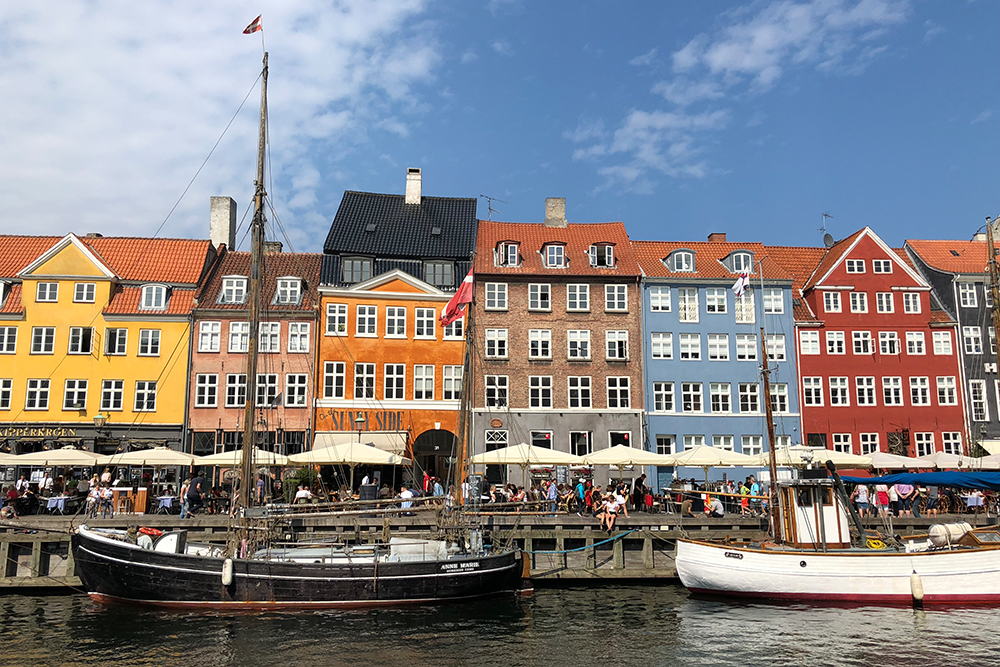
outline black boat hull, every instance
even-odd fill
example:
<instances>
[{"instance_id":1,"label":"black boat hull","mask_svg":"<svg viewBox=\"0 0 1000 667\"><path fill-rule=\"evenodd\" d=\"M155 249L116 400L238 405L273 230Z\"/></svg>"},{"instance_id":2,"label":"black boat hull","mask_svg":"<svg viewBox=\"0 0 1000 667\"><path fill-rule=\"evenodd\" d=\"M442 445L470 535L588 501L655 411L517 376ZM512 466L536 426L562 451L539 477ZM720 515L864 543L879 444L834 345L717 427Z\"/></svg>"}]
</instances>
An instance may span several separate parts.
<instances>
[{"instance_id":1,"label":"black boat hull","mask_svg":"<svg viewBox=\"0 0 1000 667\"><path fill-rule=\"evenodd\" d=\"M71 537L76 572L89 596L100 601L125 601L177 607L195 606L257 608L324 608L382 606L425 603L476 598L515 592L521 587L522 565L520 552L509 552L481 557L420 562L332 564L233 559L231 584L223 585L224 559L219 558L151 551L118 541L78 531Z\"/></svg>"}]
</instances>

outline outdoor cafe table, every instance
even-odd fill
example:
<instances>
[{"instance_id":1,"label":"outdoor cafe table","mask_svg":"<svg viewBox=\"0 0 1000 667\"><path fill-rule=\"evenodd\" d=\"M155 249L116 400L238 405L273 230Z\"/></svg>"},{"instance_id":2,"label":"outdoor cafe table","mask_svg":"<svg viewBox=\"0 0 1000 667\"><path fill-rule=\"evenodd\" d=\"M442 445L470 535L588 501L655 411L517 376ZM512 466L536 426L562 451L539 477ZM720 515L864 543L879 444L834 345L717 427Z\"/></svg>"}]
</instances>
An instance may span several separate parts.
<instances>
[{"instance_id":1,"label":"outdoor cafe table","mask_svg":"<svg viewBox=\"0 0 1000 667\"><path fill-rule=\"evenodd\" d=\"M173 502L176 497L167 495L168 496L157 496L158 503L157 512L169 513L173 506Z\"/></svg>"},{"instance_id":2,"label":"outdoor cafe table","mask_svg":"<svg viewBox=\"0 0 1000 667\"><path fill-rule=\"evenodd\" d=\"M50 513L54 510L58 510L61 515L65 512L65 504L68 496L55 496L47 498L47 509Z\"/></svg>"},{"instance_id":3,"label":"outdoor cafe table","mask_svg":"<svg viewBox=\"0 0 1000 667\"><path fill-rule=\"evenodd\" d=\"M967 505L967 509L970 509L984 506L984 498L981 496L970 495L972 496L963 496L965 500Z\"/></svg>"}]
</instances>

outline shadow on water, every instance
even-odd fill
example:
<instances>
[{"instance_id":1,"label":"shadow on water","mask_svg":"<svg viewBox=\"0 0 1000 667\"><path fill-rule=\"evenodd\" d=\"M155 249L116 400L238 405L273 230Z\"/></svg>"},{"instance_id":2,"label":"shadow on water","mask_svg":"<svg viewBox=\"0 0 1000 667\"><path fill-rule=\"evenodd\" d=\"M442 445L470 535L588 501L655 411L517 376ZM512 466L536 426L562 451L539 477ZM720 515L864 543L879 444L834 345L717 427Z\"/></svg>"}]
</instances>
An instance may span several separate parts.
<instances>
[{"instance_id":1,"label":"shadow on water","mask_svg":"<svg viewBox=\"0 0 1000 667\"><path fill-rule=\"evenodd\" d=\"M234 615L165 611L122 605L101 606L84 597L0 597L0 664L154 665L166 667L232 665L370 665L443 666L473 664L479 667L533 665L737 665L794 665L943 664L959 657L973 664L992 664L1000 644L987 630L1000 619L1000 609L920 610L903 608L779 605L694 598L677 586L624 586L620 587L540 589L528 599L504 598L457 604L396 609L284 612Z\"/></svg>"}]
</instances>

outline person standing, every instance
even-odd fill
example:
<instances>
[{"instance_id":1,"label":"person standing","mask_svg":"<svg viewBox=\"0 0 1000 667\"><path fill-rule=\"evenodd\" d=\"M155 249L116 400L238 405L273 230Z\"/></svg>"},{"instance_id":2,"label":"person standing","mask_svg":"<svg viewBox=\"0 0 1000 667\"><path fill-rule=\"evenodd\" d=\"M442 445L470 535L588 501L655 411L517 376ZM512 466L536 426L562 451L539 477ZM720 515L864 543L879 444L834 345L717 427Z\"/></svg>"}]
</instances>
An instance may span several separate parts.
<instances>
[{"instance_id":1,"label":"person standing","mask_svg":"<svg viewBox=\"0 0 1000 667\"><path fill-rule=\"evenodd\" d=\"M930 485L926 487L927 493L927 502L926 506L928 517L938 517L939 489L937 486Z\"/></svg>"},{"instance_id":2,"label":"person standing","mask_svg":"<svg viewBox=\"0 0 1000 667\"><path fill-rule=\"evenodd\" d=\"M859 515L863 518L868 515L869 501L869 491L867 485L863 484L858 484L855 488L851 496L851 500L855 502L859 512Z\"/></svg>"},{"instance_id":3,"label":"person standing","mask_svg":"<svg viewBox=\"0 0 1000 667\"><path fill-rule=\"evenodd\" d=\"M759 498L761 494L761 487L752 474L749 478L750 482L750 496L751 494L750 504L752 512L752 516L756 516L760 514L761 506L761 502Z\"/></svg>"},{"instance_id":4,"label":"person standing","mask_svg":"<svg viewBox=\"0 0 1000 667\"><path fill-rule=\"evenodd\" d=\"M646 487L645 482L646 476L643 472L639 478L635 480L633 487L632 500L635 511L641 511L644 506L644 502L646 491Z\"/></svg>"},{"instance_id":5,"label":"person standing","mask_svg":"<svg viewBox=\"0 0 1000 667\"><path fill-rule=\"evenodd\" d=\"M903 483L894 485L898 498L899 516L912 517L912 512L911 510L913 494L915 489L912 485Z\"/></svg>"},{"instance_id":6,"label":"person standing","mask_svg":"<svg viewBox=\"0 0 1000 667\"><path fill-rule=\"evenodd\" d=\"M15 487L18 495L22 495L29 486L29 482L24 475L21 475L20 479L16 482Z\"/></svg>"},{"instance_id":7,"label":"person standing","mask_svg":"<svg viewBox=\"0 0 1000 667\"><path fill-rule=\"evenodd\" d=\"M187 515L189 506L187 496L190 485L190 478L186 478L181 486L179 499L181 506L180 515L179 519L184 519Z\"/></svg>"},{"instance_id":8,"label":"person standing","mask_svg":"<svg viewBox=\"0 0 1000 667\"><path fill-rule=\"evenodd\" d=\"M204 481L199 470L193 479L192 479L188 489L187 496L189 506L188 512L191 516L198 510L203 508L203 488Z\"/></svg>"}]
</instances>

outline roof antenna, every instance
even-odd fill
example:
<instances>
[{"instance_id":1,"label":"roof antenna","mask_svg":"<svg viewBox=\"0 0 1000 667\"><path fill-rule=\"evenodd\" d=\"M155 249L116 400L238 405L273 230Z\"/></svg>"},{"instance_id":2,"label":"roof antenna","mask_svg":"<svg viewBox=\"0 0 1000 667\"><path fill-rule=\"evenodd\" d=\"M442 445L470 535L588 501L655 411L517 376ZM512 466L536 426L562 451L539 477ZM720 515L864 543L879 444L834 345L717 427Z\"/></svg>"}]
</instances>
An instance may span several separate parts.
<instances>
[{"instance_id":1,"label":"roof antenna","mask_svg":"<svg viewBox=\"0 0 1000 667\"><path fill-rule=\"evenodd\" d=\"M495 197L491 197L481 194L479 196L487 200L489 213L488 217L488 221L492 221L492 217L494 213L500 213L497 211L493 208L492 204L494 201L505 204L508 203Z\"/></svg>"},{"instance_id":2,"label":"roof antenna","mask_svg":"<svg viewBox=\"0 0 1000 667\"><path fill-rule=\"evenodd\" d=\"M834 245L835 241L831 234L827 233L826 222L827 218L833 219L833 216L827 213L822 213L822 227L818 230L824 232L823 240L825 247L829 248Z\"/></svg>"}]
</instances>

